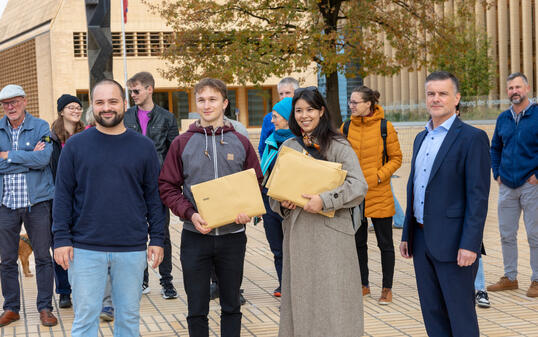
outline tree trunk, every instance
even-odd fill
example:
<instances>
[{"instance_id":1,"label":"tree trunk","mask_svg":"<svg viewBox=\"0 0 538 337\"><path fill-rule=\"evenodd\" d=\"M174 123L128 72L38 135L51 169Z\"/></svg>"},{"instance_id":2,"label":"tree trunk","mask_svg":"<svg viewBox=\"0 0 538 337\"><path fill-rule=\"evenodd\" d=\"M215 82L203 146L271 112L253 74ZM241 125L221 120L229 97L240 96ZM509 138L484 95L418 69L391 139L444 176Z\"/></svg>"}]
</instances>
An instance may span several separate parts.
<instances>
[{"instance_id":1,"label":"tree trunk","mask_svg":"<svg viewBox=\"0 0 538 337\"><path fill-rule=\"evenodd\" d=\"M326 82L327 98L328 109L329 108L331 116L330 116L334 127L338 128L342 124L342 120L340 107L339 96L339 92L338 73L334 72L327 76Z\"/></svg>"}]
</instances>

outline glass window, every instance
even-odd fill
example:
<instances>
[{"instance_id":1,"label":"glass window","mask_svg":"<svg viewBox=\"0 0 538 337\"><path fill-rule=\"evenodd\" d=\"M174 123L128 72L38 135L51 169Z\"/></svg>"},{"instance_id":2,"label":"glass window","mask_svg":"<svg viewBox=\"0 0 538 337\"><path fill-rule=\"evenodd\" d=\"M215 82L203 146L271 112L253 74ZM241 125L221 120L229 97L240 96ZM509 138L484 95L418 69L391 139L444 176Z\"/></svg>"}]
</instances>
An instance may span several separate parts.
<instances>
[{"instance_id":1,"label":"glass window","mask_svg":"<svg viewBox=\"0 0 538 337\"><path fill-rule=\"evenodd\" d=\"M236 102L236 89L228 89L228 97L229 105L228 103L229 108L226 109L225 114L228 118L235 120L239 119L238 118L238 110Z\"/></svg>"},{"instance_id":2,"label":"glass window","mask_svg":"<svg viewBox=\"0 0 538 337\"><path fill-rule=\"evenodd\" d=\"M88 92L77 92L76 95L77 98L81 101L84 112L89 106L89 96Z\"/></svg>"},{"instance_id":3,"label":"glass window","mask_svg":"<svg viewBox=\"0 0 538 337\"><path fill-rule=\"evenodd\" d=\"M178 122L178 125L181 125L181 119L188 119L189 107L189 96L187 92L183 91L173 91L172 94L172 101L173 111L172 112L175 116Z\"/></svg>"},{"instance_id":4,"label":"glass window","mask_svg":"<svg viewBox=\"0 0 538 337\"><path fill-rule=\"evenodd\" d=\"M248 89L248 122L250 127L255 126L262 126L264 116L269 113L272 106L272 90L269 88L264 88L260 89Z\"/></svg>"},{"instance_id":5,"label":"glass window","mask_svg":"<svg viewBox=\"0 0 538 337\"><path fill-rule=\"evenodd\" d=\"M168 110L170 110L169 99L168 92L154 92L153 95L153 99L154 103Z\"/></svg>"}]
</instances>

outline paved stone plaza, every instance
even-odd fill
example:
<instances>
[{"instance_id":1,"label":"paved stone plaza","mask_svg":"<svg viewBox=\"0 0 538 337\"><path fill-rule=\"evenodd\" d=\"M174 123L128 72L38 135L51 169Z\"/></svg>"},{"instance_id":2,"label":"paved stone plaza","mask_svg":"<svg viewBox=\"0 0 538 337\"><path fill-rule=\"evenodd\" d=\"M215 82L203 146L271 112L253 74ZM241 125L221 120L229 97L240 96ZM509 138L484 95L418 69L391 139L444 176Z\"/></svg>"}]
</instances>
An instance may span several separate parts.
<instances>
[{"instance_id":1,"label":"paved stone plaza","mask_svg":"<svg viewBox=\"0 0 538 337\"><path fill-rule=\"evenodd\" d=\"M370 277L372 297L367 297L364 302L366 336L426 336L417 294L412 261L402 259L397 251L392 304L387 306L377 305L377 299L381 290L381 273L380 256L373 232L369 234ZM243 325L242 336L278 336L279 300L272 296L272 292L277 285L277 279L270 250L266 240L263 225L247 227L248 239L243 286L247 302L243 307ZM482 336L538 336L538 298L528 298L525 294L530 284L529 249L522 221L519 230L519 290L489 294L492 306L488 309L477 308ZM143 296L141 306L141 335L145 337L154 336L188 336L186 318L186 298L183 288L179 251L181 222L173 215L171 227L173 250L173 270L174 282L180 297L175 300L165 300L161 297L157 271L150 272L151 293ZM0 329L0 336L69 336L73 317L72 309L57 309L57 296L53 306L60 322L55 328L41 327L35 304L36 291L34 278L22 278L22 297L21 320L6 327ZM485 245L488 255L484 257L486 284L494 282L503 274L503 269L497 219L497 205L498 185L492 181L489 208L484 238ZM394 189L400 202L405 206L405 187L409 171L409 155L413 137L421 128L398 128L405 163L396 174L401 177L393 179ZM217 301L212 301L210 309L210 336L220 336L219 327L220 308ZM101 323L99 336L112 336L113 324ZM396 251L400 241L401 230L395 228L394 233ZM485 126L490 136L493 126Z\"/></svg>"}]
</instances>

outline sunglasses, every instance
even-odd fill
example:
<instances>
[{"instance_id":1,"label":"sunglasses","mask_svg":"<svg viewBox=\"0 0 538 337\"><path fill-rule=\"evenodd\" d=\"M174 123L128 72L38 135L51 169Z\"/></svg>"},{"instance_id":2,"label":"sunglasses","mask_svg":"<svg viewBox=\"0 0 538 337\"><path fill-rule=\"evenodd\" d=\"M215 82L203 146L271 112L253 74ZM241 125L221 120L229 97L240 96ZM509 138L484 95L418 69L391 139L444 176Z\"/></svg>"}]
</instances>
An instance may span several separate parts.
<instances>
[{"instance_id":1,"label":"sunglasses","mask_svg":"<svg viewBox=\"0 0 538 337\"><path fill-rule=\"evenodd\" d=\"M131 89L133 90L129 90L130 94L133 94L138 95L140 93L140 89ZM145 86L144 89L145 89L149 86Z\"/></svg>"}]
</instances>

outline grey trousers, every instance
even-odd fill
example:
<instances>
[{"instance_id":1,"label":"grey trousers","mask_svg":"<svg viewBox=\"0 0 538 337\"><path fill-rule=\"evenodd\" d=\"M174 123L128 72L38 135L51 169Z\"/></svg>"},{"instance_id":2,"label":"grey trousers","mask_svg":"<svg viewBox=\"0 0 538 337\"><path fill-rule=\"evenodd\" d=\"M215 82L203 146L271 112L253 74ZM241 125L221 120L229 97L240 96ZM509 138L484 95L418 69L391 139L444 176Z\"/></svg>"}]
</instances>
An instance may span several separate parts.
<instances>
[{"instance_id":1,"label":"grey trousers","mask_svg":"<svg viewBox=\"0 0 538 337\"><path fill-rule=\"evenodd\" d=\"M512 280L517 279L517 263L518 259L517 238L517 233L522 209L530 250L530 263L532 271L531 281L538 281L538 185L533 185L527 182L525 184L515 189L510 188L503 184L500 185L499 193L498 210L499 227L501 239L505 276Z\"/></svg>"}]
</instances>

